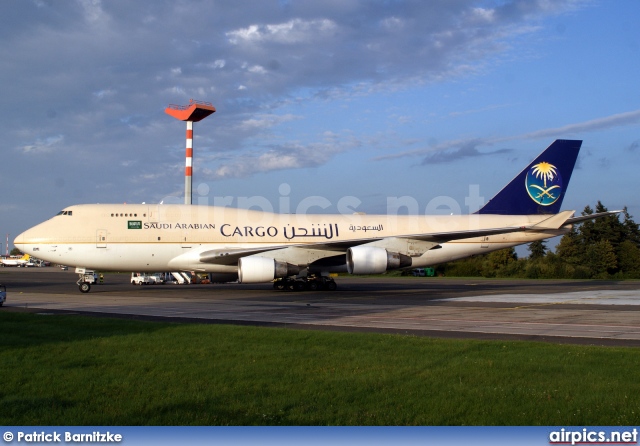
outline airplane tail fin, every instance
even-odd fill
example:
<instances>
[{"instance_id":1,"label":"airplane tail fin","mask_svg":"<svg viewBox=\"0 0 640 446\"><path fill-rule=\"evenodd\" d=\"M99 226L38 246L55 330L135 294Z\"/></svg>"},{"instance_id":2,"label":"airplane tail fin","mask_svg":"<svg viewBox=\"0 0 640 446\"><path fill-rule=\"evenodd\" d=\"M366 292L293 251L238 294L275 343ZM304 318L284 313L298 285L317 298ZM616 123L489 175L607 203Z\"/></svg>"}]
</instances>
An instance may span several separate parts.
<instances>
[{"instance_id":1,"label":"airplane tail fin","mask_svg":"<svg viewBox=\"0 0 640 446\"><path fill-rule=\"evenodd\" d=\"M543 214L555 214L559 211L573 171L582 142L581 140L556 140L522 171L506 186L480 209L477 213L484 214L522 215Z\"/></svg>"}]
</instances>

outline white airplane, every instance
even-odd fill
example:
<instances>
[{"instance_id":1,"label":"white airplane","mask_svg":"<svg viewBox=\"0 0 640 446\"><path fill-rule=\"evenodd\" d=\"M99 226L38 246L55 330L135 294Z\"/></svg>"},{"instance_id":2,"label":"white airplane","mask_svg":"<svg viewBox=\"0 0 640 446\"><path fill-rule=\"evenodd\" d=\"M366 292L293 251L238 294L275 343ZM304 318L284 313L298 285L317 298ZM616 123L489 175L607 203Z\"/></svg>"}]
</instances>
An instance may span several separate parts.
<instances>
[{"instance_id":1,"label":"white airplane","mask_svg":"<svg viewBox=\"0 0 640 446\"><path fill-rule=\"evenodd\" d=\"M191 271L212 273L215 281L238 281L242 283L273 283L277 289L315 290L321 287L333 290L337 287L329 273L376 274L395 269L423 267L566 234L573 224L619 211L573 217L575 211L559 211L574 167L582 141L572 140L556 140L504 188L475 214L442 216L355 215L289 215L230 208L189 205L143 205L120 204L79 205L67 207L52 218L20 234L14 244L24 252L34 252L40 259L90 270L105 271ZM90 284L81 280L77 282L82 292L89 292Z\"/></svg>"},{"instance_id":2,"label":"white airplane","mask_svg":"<svg viewBox=\"0 0 640 446\"><path fill-rule=\"evenodd\" d=\"M25 254L21 257L13 257L3 258L1 259L1 263L3 267L10 267L15 266L19 267L22 266L26 266L29 262L30 256L27 254Z\"/></svg>"}]
</instances>

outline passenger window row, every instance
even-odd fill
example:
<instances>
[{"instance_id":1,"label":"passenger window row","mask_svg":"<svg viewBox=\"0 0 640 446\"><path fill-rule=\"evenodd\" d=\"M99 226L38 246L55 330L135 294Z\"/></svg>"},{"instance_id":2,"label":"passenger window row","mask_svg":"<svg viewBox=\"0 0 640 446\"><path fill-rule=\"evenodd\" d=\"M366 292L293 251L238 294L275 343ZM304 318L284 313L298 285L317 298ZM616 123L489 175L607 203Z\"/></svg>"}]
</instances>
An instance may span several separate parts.
<instances>
[{"instance_id":1,"label":"passenger window row","mask_svg":"<svg viewBox=\"0 0 640 446\"><path fill-rule=\"evenodd\" d=\"M113 213L112 212L111 217L137 217L137 213L133 214L135 213ZM146 217L146 213L141 216Z\"/></svg>"}]
</instances>

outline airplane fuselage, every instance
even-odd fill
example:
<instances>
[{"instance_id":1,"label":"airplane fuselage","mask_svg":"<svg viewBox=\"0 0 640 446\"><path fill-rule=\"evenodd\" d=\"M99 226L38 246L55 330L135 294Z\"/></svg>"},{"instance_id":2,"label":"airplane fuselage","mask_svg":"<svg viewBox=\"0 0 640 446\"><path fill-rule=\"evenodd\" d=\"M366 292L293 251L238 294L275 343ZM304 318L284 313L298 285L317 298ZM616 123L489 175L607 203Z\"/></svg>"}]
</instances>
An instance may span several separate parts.
<instances>
[{"instance_id":1,"label":"airplane fuselage","mask_svg":"<svg viewBox=\"0 0 640 446\"><path fill-rule=\"evenodd\" d=\"M411 267L423 267L564 234L568 228L515 232L443 242L434 248L422 246L420 241L412 240L411 235L497 228L530 226L547 219L549 215L454 215L442 216L350 215L304 215L278 214L232 208L189 205L164 205L98 204L70 206L56 216L26 231L14 241L23 252L51 262L102 271L195 271L225 273L238 272L237 262L201 262L203 253L215 251L224 257L224 250L250 250L279 247L256 255L296 265L312 265L321 259L343 255L345 251L339 244L363 240L370 244L387 247L392 239L394 244L410 243L403 251L412 258ZM346 271L345 265L328 262L319 267L323 272Z\"/></svg>"}]
</instances>

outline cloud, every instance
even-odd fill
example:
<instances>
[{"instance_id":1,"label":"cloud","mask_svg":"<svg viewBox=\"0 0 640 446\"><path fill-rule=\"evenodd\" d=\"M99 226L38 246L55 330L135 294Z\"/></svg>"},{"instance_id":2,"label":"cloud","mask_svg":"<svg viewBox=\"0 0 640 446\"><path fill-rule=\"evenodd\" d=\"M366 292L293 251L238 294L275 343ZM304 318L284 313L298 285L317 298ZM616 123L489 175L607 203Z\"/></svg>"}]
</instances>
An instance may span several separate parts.
<instances>
[{"instance_id":1,"label":"cloud","mask_svg":"<svg viewBox=\"0 0 640 446\"><path fill-rule=\"evenodd\" d=\"M307 21L297 18L286 22L277 24L257 25L251 25L245 28L230 31L226 33L230 43L235 44L253 44L270 43L287 44L308 43L328 36L332 33L336 31L337 27L336 23L328 19L320 19Z\"/></svg>"},{"instance_id":2,"label":"cloud","mask_svg":"<svg viewBox=\"0 0 640 446\"><path fill-rule=\"evenodd\" d=\"M271 147L266 151L253 151L230 159L225 161L218 158L222 165L215 169L204 169L205 178L213 179L234 178L243 178L254 174L280 170L319 167L338 154L358 148L362 145L359 141L349 138L342 138L338 135L329 133L325 135L325 142L306 144L297 143L289 143Z\"/></svg>"},{"instance_id":3,"label":"cloud","mask_svg":"<svg viewBox=\"0 0 640 446\"><path fill-rule=\"evenodd\" d=\"M640 148L640 140L637 140L633 142L625 149L628 151L633 153L637 151L638 148Z\"/></svg>"},{"instance_id":4,"label":"cloud","mask_svg":"<svg viewBox=\"0 0 640 446\"><path fill-rule=\"evenodd\" d=\"M244 132L256 130L265 130L290 121L302 119L302 117L290 114L281 115L269 114L262 115L257 115L251 118L241 121L238 130Z\"/></svg>"},{"instance_id":5,"label":"cloud","mask_svg":"<svg viewBox=\"0 0 640 446\"><path fill-rule=\"evenodd\" d=\"M82 8L84 13L85 19L92 24L99 23L109 19L109 17L102 8L102 2L99 0L78 0L78 2Z\"/></svg>"},{"instance_id":6,"label":"cloud","mask_svg":"<svg viewBox=\"0 0 640 446\"><path fill-rule=\"evenodd\" d=\"M19 148L19 150L26 154L44 154L53 152L56 148L64 139L64 135L58 135L36 140L33 144L26 145Z\"/></svg>"},{"instance_id":7,"label":"cloud","mask_svg":"<svg viewBox=\"0 0 640 446\"><path fill-rule=\"evenodd\" d=\"M598 165L600 168L601 169L608 169L611 165L611 159L606 157L602 157L597 160Z\"/></svg>"},{"instance_id":8,"label":"cloud","mask_svg":"<svg viewBox=\"0 0 640 446\"><path fill-rule=\"evenodd\" d=\"M0 81L13 87L3 98L12 102L28 96L46 104L65 104L69 114L80 114L89 106L84 99L89 92L99 99L117 101L121 107L154 110L160 97L172 102L215 92L215 101L228 105L225 113L245 113L271 107L284 96L304 92L310 96L333 89L344 94L373 94L381 88L402 88L421 82L433 82L481 69L486 60L504 50L510 36L532 31L527 22L529 18L558 13L575 5L574 1L553 2L553 8L545 1L520 2L508 1L495 8L479 8L473 0L441 3L408 1L391 8L383 2L346 2L294 3L274 8L270 3L258 1L208 8L167 0L131 2L116 1L81 0L39 7L30 2L21 2L10 14L30 20L7 20L0 55L4 63ZM18 69L29 66L28 75ZM104 122L95 122L96 127L104 126Z\"/></svg>"},{"instance_id":9,"label":"cloud","mask_svg":"<svg viewBox=\"0 0 640 446\"><path fill-rule=\"evenodd\" d=\"M112 96L116 94L116 91L112 89L104 89L97 91L93 92L94 97L98 99L103 99L107 97Z\"/></svg>"},{"instance_id":10,"label":"cloud","mask_svg":"<svg viewBox=\"0 0 640 446\"><path fill-rule=\"evenodd\" d=\"M0 81L6 106L0 124L4 145L3 165L13 165L12 175L46 179L53 170L74 178L64 185L71 195L44 196L49 190L29 184L10 198L22 202L41 196L40 207L63 205L59 201L78 198L76 191L94 191L94 184L114 184L81 199L105 202L142 197L145 202L183 187L184 124L162 113L167 104L186 104L190 98L212 101L219 112L194 127L195 151L200 167L209 166L208 179L247 177L271 171L322 166L340 154L362 146L365 136L352 137L347 132L361 116L354 112L353 120L341 122L340 113L332 114L334 102L367 97L377 100L376 95L454 79L493 68L491 64L519 43L514 38L538 31L542 20L581 5L571 0L485 2L481 9L477 1L435 2L412 0L381 2L330 0L319 2L266 2L262 0L218 3L165 0L80 0L68 2L20 1L3 10L3 26L0 30ZM449 147L449 156L480 156L462 140L461 145ZM397 121L409 128L418 124L405 111L397 111ZM325 130L334 130L338 137L316 137ZM424 151L419 154L423 159L432 152ZM399 135L405 139L420 135Z\"/></svg>"},{"instance_id":11,"label":"cloud","mask_svg":"<svg viewBox=\"0 0 640 446\"><path fill-rule=\"evenodd\" d=\"M435 152L425 157L422 161L421 165L430 165L451 162L466 158L472 158L498 154L502 154L511 152L511 149L501 149L489 152L480 152L476 146L480 141L469 141L462 144L458 148Z\"/></svg>"},{"instance_id":12,"label":"cloud","mask_svg":"<svg viewBox=\"0 0 640 446\"><path fill-rule=\"evenodd\" d=\"M549 138L565 138L572 135L604 130L627 125L635 125L640 123L640 110L630 111L559 127L550 128L512 136L479 138L447 141L429 147L416 149L377 157L373 159L379 161L399 158L420 156L424 157L422 164L449 162L464 158L483 156L488 154L505 153L505 149L492 152L480 152L476 148L489 146L510 141L519 140ZM634 151L637 146L632 145L627 150Z\"/></svg>"},{"instance_id":13,"label":"cloud","mask_svg":"<svg viewBox=\"0 0 640 446\"><path fill-rule=\"evenodd\" d=\"M555 128L546 129L533 132L522 135L522 138L529 139L536 139L550 137L558 137L558 135L571 135L608 129L620 126L632 125L640 123L640 110L635 110L605 117Z\"/></svg>"},{"instance_id":14,"label":"cloud","mask_svg":"<svg viewBox=\"0 0 640 446\"><path fill-rule=\"evenodd\" d=\"M455 117L462 116L471 114L482 113L488 111L497 110L503 108L510 107L506 104L497 104L495 105L491 105L483 107L478 109L459 111L450 112L448 116Z\"/></svg>"}]
</instances>

